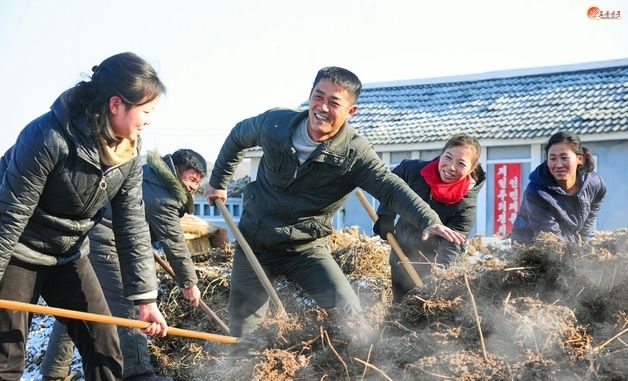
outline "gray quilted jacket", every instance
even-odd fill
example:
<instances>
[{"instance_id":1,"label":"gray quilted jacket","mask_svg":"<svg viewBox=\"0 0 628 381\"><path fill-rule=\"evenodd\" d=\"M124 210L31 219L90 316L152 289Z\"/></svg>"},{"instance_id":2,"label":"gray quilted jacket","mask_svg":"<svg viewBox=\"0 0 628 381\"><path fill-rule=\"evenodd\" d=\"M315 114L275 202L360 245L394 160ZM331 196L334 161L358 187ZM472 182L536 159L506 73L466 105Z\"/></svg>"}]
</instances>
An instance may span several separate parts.
<instances>
[{"instance_id":1,"label":"gray quilted jacket","mask_svg":"<svg viewBox=\"0 0 628 381\"><path fill-rule=\"evenodd\" d=\"M155 152L149 152L147 156L147 163L143 167L143 192L146 216L150 230L152 242L159 242L167 258L175 273L179 285L186 288L195 285L198 281L194 265L187 247L180 219L184 214L194 212L194 202L192 196L183 186L176 174L176 169L169 154L162 158ZM94 245L115 246L115 239L113 233L111 219L111 214L108 209L103 219L90 233L89 237ZM108 252L111 250L100 250L100 252Z\"/></svg>"}]
</instances>

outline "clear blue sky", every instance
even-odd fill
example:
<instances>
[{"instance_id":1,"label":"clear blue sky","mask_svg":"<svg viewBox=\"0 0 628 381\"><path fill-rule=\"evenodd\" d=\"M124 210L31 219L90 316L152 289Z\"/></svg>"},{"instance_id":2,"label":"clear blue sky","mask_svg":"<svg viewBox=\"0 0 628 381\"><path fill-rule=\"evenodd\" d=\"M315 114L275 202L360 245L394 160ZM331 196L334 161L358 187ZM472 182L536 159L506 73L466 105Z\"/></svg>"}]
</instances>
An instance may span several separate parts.
<instances>
[{"instance_id":1,"label":"clear blue sky","mask_svg":"<svg viewBox=\"0 0 628 381\"><path fill-rule=\"evenodd\" d=\"M469 74L501 70L628 58L628 3L620 0L599 1L565 0L438 1L402 0L331 0L309 1L281 0L178 1L138 0L0 0L0 111L2 127L1 153L13 144L20 130L31 120L45 112L60 92L76 84L82 73L91 73L91 67L110 55L124 51L134 51L154 64L169 90L156 111L153 125L143 132L144 148L166 153L184 147L196 149L213 162L225 137L235 122L277 106L296 107L307 99L314 75L319 68L330 65L343 66L355 72L364 83L383 82ZM589 20L585 11L594 5L604 10L622 11L621 20Z\"/></svg>"}]
</instances>

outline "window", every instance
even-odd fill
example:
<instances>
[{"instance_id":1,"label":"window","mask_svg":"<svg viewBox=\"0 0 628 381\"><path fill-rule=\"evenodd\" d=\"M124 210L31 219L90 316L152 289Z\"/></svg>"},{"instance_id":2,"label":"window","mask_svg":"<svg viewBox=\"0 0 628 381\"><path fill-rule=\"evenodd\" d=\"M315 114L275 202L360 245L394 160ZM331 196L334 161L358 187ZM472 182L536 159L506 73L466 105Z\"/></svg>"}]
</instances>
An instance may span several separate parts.
<instances>
[{"instance_id":1,"label":"window","mask_svg":"<svg viewBox=\"0 0 628 381\"><path fill-rule=\"evenodd\" d=\"M420 153L420 160L425 161L430 161L434 159L441 154L442 149L438 149L436 150L421 150Z\"/></svg>"},{"instance_id":2,"label":"window","mask_svg":"<svg viewBox=\"0 0 628 381\"><path fill-rule=\"evenodd\" d=\"M412 156L412 152L410 151L400 151L398 152L391 152L390 155L390 162L391 166L395 166L399 164L402 160L406 159L410 159Z\"/></svg>"},{"instance_id":3,"label":"window","mask_svg":"<svg viewBox=\"0 0 628 381\"><path fill-rule=\"evenodd\" d=\"M233 211L232 213L234 217L239 217L241 213L240 208L241 205L237 204L234 204L232 207Z\"/></svg>"}]
</instances>

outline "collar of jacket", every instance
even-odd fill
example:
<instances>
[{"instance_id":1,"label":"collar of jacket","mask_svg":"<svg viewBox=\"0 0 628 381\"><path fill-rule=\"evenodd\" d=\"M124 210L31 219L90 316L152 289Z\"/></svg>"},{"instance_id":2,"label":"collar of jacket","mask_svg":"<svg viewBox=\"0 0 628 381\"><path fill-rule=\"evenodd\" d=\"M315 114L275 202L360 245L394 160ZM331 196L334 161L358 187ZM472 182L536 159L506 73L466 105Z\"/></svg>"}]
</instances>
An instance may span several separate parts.
<instances>
[{"instance_id":1,"label":"collar of jacket","mask_svg":"<svg viewBox=\"0 0 628 381\"><path fill-rule=\"evenodd\" d=\"M162 157L155 151L151 151L147 153L147 164L159 178L163 184L177 200L181 202L185 207L187 213L194 213L194 203L192 194L185 189L178 176L177 170L169 154Z\"/></svg>"},{"instance_id":2,"label":"collar of jacket","mask_svg":"<svg viewBox=\"0 0 628 381\"><path fill-rule=\"evenodd\" d=\"M62 93L55 101L51 107L51 110L60 124L63 132L68 138L68 143L74 147L78 156L97 167L101 168L99 155L97 147L90 133L86 117L82 116L71 120L70 117L69 103L76 95L76 89L72 88Z\"/></svg>"},{"instance_id":3,"label":"collar of jacket","mask_svg":"<svg viewBox=\"0 0 628 381\"><path fill-rule=\"evenodd\" d=\"M102 170L102 165L100 161L100 155L96 144L93 139L90 131L91 127L88 125L86 116L82 116L71 119L69 107L69 103L76 95L76 89L72 88L62 93L55 101L51 107L51 110L60 124L62 131L67 137L68 144L73 146L78 156L98 168ZM136 145L137 153L141 151L141 140L138 136Z\"/></svg>"},{"instance_id":4,"label":"collar of jacket","mask_svg":"<svg viewBox=\"0 0 628 381\"><path fill-rule=\"evenodd\" d=\"M557 194L567 195L567 192L558 184L548 168L547 161L545 161L529 174L529 180L540 188L544 188ZM590 176L586 173L582 171L578 171L576 175L577 176L578 190L575 194L580 194L587 185L589 181Z\"/></svg>"},{"instance_id":5,"label":"collar of jacket","mask_svg":"<svg viewBox=\"0 0 628 381\"><path fill-rule=\"evenodd\" d=\"M322 142L313 153L310 158L320 162L329 161L329 158L322 157L321 154L325 154L330 155L334 164L342 164L342 160L338 163L337 161L347 157L350 149L350 143L352 136L356 134L355 130L350 126L347 119L335 136ZM308 110L305 110L296 115L292 120L290 124L291 135L302 120L308 117ZM292 139L288 139L288 143L292 148Z\"/></svg>"}]
</instances>

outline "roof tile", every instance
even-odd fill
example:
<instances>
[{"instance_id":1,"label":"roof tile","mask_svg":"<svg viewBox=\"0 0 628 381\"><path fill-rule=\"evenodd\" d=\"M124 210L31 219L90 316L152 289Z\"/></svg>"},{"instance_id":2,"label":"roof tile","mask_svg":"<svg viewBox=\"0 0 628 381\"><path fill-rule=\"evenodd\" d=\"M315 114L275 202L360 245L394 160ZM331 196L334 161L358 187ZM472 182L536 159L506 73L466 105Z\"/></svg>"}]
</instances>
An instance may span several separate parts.
<instances>
[{"instance_id":1,"label":"roof tile","mask_svg":"<svg viewBox=\"0 0 628 381\"><path fill-rule=\"evenodd\" d=\"M591 134L614 131L619 132L628 131L628 66L588 70L470 81L364 88L358 103L359 111L352 119L352 125L373 144L385 144L416 143L446 140L453 132L468 131L478 138L504 139L545 137L555 131L556 127L577 129L579 134Z\"/></svg>"}]
</instances>

